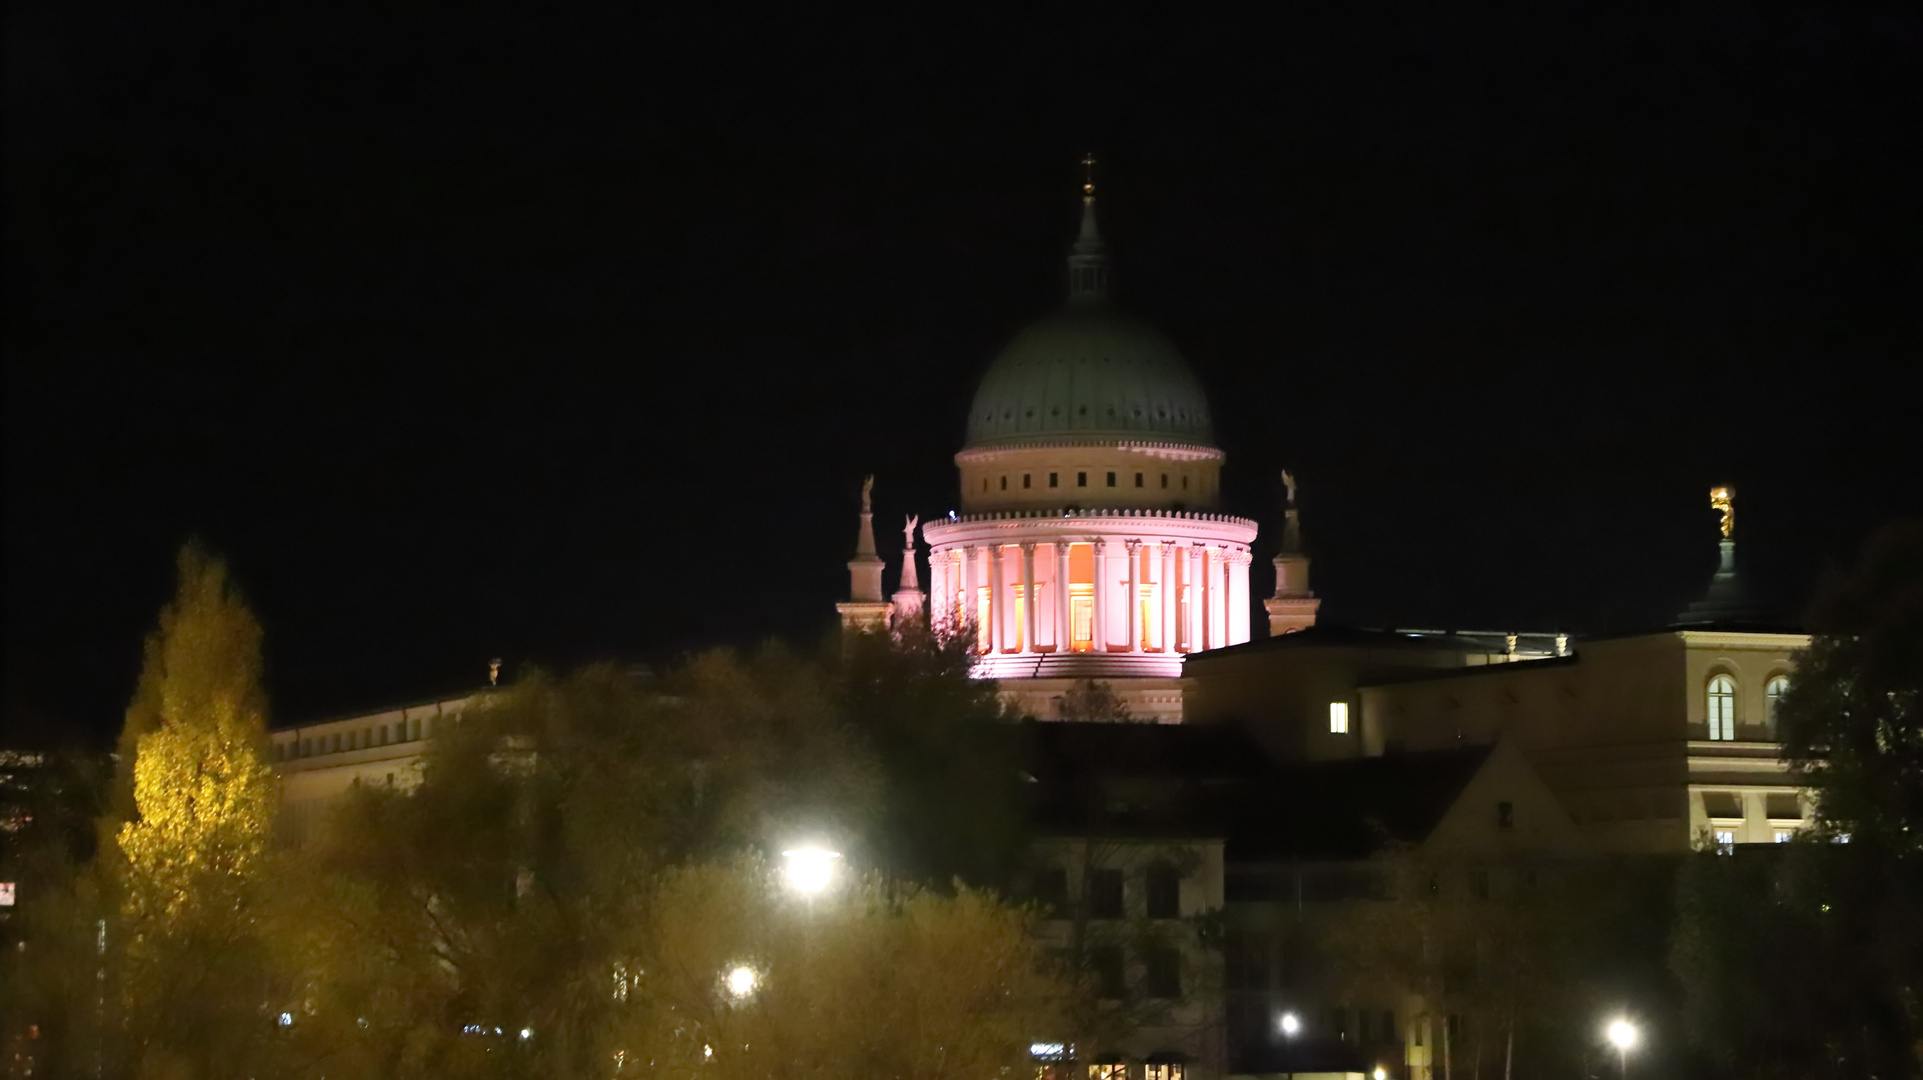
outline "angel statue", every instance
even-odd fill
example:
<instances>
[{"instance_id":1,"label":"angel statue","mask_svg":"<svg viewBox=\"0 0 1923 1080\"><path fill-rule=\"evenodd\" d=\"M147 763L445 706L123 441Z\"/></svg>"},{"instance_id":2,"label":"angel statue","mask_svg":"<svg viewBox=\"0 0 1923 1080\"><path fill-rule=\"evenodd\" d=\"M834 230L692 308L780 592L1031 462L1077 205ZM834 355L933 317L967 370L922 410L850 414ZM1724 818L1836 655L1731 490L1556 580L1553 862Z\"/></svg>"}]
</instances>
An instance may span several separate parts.
<instances>
[{"instance_id":1,"label":"angel statue","mask_svg":"<svg viewBox=\"0 0 1923 1080\"><path fill-rule=\"evenodd\" d=\"M911 515L906 518L904 529L904 549L912 552L915 548L914 532L919 522L918 515Z\"/></svg>"},{"instance_id":2,"label":"angel statue","mask_svg":"<svg viewBox=\"0 0 1923 1080\"><path fill-rule=\"evenodd\" d=\"M1297 483L1291 471L1285 469L1280 473L1286 489L1287 504L1291 506L1296 504L1296 493Z\"/></svg>"},{"instance_id":3,"label":"angel statue","mask_svg":"<svg viewBox=\"0 0 1923 1080\"><path fill-rule=\"evenodd\" d=\"M862 488L862 505L864 513L872 512L872 490L874 483L874 477L871 473L865 478Z\"/></svg>"}]
</instances>

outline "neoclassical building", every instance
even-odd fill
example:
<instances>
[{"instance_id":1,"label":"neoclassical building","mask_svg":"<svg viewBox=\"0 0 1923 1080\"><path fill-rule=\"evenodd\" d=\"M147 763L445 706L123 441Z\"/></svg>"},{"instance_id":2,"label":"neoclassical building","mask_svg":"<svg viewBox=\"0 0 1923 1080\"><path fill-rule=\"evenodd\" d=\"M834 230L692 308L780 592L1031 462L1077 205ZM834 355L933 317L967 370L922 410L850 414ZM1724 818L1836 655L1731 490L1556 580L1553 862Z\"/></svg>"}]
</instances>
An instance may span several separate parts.
<instances>
[{"instance_id":1,"label":"neoclassical building","mask_svg":"<svg viewBox=\"0 0 1923 1080\"><path fill-rule=\"evenodd\" d=\"M1012 701L1034 716L1059 716L1061 696L1080 680L1100 679L1141 719L1180 722L1182 661L1191 654L1251 640L1249 566L1258 523L1219 511L1220 473L1226 454L1215 444L1207 395L1169 339L1116 305L1108 293L1108 260L1098 229L1092 184L1084 192L1080 233L1068 258L1068 296L1064 306L1021 330L991 363L972 401L963 446L955 457L960 483L959 509L921 527L929 549L928 616L936 627L973 634L981 656L979 676L998 680ZM871 625L921 600L910 583L884 602L866 503L849 601L839 605L845 626ZM912 549L903 554L909 583L914 581Z\"/></svg>"}]
</instances>

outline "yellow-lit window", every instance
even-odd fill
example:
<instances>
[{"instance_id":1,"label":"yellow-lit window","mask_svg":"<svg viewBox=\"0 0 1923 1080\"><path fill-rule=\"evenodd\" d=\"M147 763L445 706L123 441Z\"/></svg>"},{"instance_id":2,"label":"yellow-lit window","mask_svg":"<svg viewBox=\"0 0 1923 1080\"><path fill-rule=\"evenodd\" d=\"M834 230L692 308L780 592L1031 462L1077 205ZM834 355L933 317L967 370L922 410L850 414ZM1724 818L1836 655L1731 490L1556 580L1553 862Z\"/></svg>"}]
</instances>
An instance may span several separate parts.
<instances>
[{"instance_id":1,"label":"yellow-lit window","mask_svg":"<svg viewBox=\"0 0 1923 1080\"><path fill-rule=\"evenodd\" d=\"M1070 604L1072 648L1077 651L1090 651L1093 646L1093 585L1070 584Z\"/></svg>"},{"instance_id":2,"label":"yellow-lit window","mask_svg":"<svg viewBox=\"0 0 1923 1080\"><path fill-rule=\"evenodd\" d=\"M1184 1080L1184 1065L1177 1063L1151 1063L1144 1066L1144 1074L1145 1080Z\"/></svg>"},{"instance_id":3,"label":"yellow-lit window","mask_svg":"<svg viewBox=\"0 0 1923 1080\"><path fill-rule=\"evenodd\" d=\"M977 645L980 650L985 651L991 646L991 607L990 588L984 585L977 587Z\"/></svg>"},{"instance_id":4,"label":"yellow-lit window","mask_svg":"<svg viewBox=\"0 0 1923 1080\"><path fill-rule=\"evenodd\" d=\"M1329 706L1329 729L1331 733L1340 734L1347 734L1349 730L1349 713L1348 702L1331 702Z\"/></svg>"},{"instance_id":5,"label":"yellow-lit window","mask_svg":"<svg viewBox=\"0 0 1923 1080\"><path fill-rule=\"evenodd\" d=\"M1026 647L1025 639L1026 617L1025 612L1026 600L1023 587L1018 585L1013 588L1014 598L1013 612L1014 620L1014 650L1020 652Z\"/></svg>"},{"instance_id":6,"label":"yellow-lit window","mask_svg":"<svg viewBox=\"0 0 1923 1080\"><path fill-rule=\"evenodd\" d=\"M1087 1066L1088 1080L1128 1080L1126 1063L1095 1063Z\"/></svg>"},{"instance_id":7,"label":"yellow-lit window","mask_svg":"<svg viewBox=\"0 0 1923 1080\"><path fill-rule=\"evenodd\" d=\"M1736 713L1735 696L1736 688L1734 680L1729 675L1718 675L1710 680L1707 690L1708 737L1712 740L1726 741L1735 739L1735 717Z\"/></svg>"},{"instance_id":8,"label":"yellow-lit window","mask_svg":"<svg viewBox=\"0 0 1923 1080\"><path fill-rule=\"evenodd\" d=\"M1140 648L1145 651L1153 649L1156 629L1154 614L1156 609L1155 594L1155 585L1140 586L1139 606L1140 610L1138 624L1140 635Z\"/></svg>"}]
</instances>

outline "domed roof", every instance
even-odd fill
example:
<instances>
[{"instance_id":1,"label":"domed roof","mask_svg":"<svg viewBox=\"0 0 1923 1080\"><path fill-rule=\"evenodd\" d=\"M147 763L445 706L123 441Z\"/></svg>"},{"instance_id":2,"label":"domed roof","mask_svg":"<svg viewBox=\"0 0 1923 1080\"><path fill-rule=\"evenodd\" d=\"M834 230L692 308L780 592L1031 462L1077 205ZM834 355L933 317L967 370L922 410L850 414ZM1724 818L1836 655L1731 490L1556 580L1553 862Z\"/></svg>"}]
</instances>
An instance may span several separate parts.
<instances>
[{"instance_id":1,"label":"domed roof","mask_svg":"<svg viewBox=\"0 0 1923 1080\"><path fill-rule=\"evenodd\" d=\"M1106 298L1106 255L1096 225L1092 189L1085 198L1080 234L1069 258L1070 296L1066 307L1028 326L999 354L978 387L968 419L965 449L1065 438L1169 442L1213 448L1209 406L1199 383L1174 346L1152 327L1120 310Z\"/></svg>"},{"instance_id":2,"label":"domed roof","mask_svg":"<svg viewBox=\"0 0 1923 1080\"><path fill-rule=\"evenodd\" d=\"M1028 326L1000 353L980 383L968 418L966 449L1052 438L1124 439L1214 446L1210 412L1200 384L1173 345L1153 328L1100 298L1077 298L1064 308Z\"/></svg>"}]
</instances>

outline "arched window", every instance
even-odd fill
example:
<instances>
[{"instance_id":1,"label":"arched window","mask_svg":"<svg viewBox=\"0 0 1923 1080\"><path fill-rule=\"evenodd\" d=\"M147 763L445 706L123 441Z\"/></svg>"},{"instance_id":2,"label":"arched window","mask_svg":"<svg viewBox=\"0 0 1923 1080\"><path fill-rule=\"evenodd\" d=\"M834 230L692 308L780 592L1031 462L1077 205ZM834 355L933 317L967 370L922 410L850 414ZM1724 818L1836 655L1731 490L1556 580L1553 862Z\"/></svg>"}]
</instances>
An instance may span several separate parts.
<instances>
[{"instance_id":1,"label":"arched window","mask_svg":"<svg viewBox=\"0 0 1923 1080\"><path fill-rule=\"evenodd\" d=\"M1788 676L1778 675L1768 679L1765 687L1766 701L1766 717L1770 729L1773 734L1777 726L1780 701L1789 686Z\"/></svg>"},{"instance_id":2,"label":"arched window","mask_svg":"<svg viewBox=\"0 0 1923 1080\"><path fill-rule=\"evenodd\" d=\"M1707 692L1708 737L1712 740L1731 740L1735 739L1736 707L1736 683L1729 675L1718 674L1709 681Z\"/></svg>"}]
</instances>

